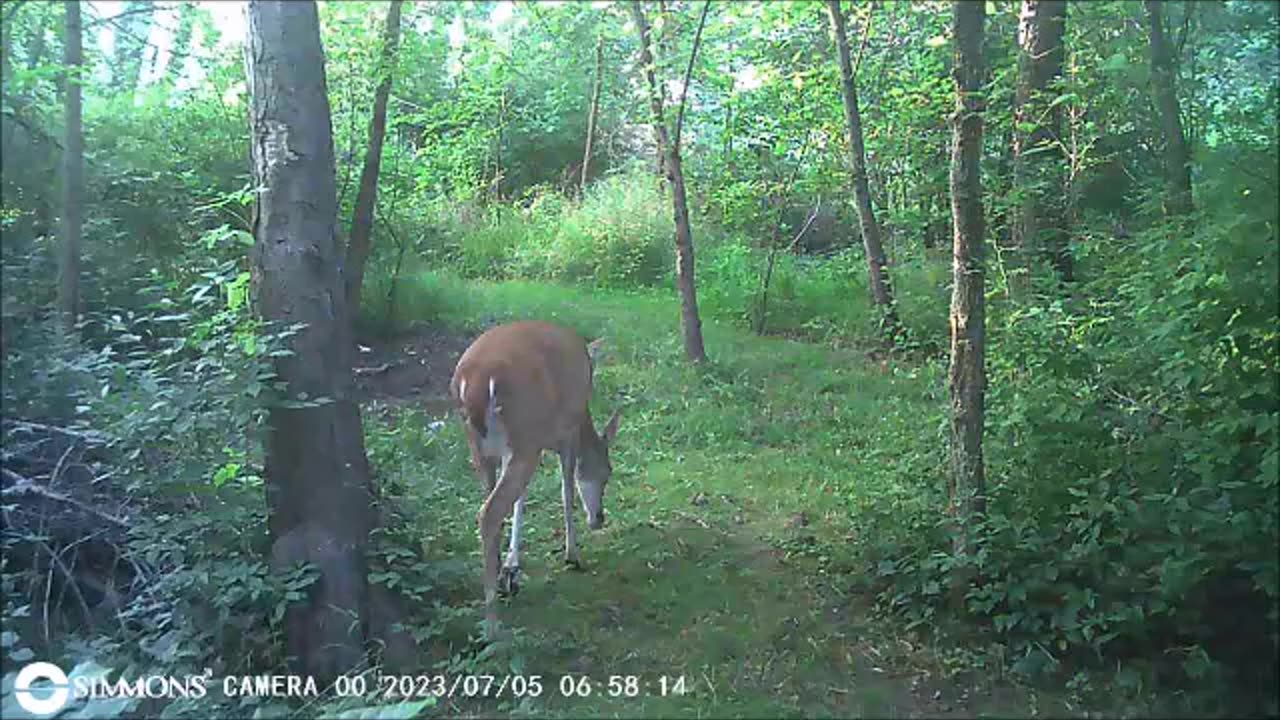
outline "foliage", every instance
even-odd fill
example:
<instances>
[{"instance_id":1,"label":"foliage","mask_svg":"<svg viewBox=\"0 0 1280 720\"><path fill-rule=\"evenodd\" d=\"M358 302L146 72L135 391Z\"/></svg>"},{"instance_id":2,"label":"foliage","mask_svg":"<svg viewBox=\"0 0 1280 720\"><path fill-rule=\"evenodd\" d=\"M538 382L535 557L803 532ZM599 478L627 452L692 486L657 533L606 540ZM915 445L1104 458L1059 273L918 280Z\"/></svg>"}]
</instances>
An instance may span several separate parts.
<instances>
[{"instance_id":1,"label":"foliage","mask_svg":"<svg viewBox=\"0 0 1280 720\"><path fill-rule=\"evenodd\" d=\"M495 209L475 219L459 216L444 220L450 240L442 249L443 259L470 277L545 279L560 282L592 282L607 286L650 286L670 276L672 269L672 227L653 176L634 172L615 176L593 186L581 202L569 200L547 189L534 189L523 206Z\"/></svg>"},{"instance_id":2,"label":"foliage","mask_svg":"<svg viewBox=\"0 0 1280 720\"><path fill-rule=\"evenodd\" d=\"M1188 680L1274 677L1274 669L1255 664L1277 650L1280 571L1273 549L1280 538L1277 528L1277 420L1274 306L1276 276L1258 269L1276 264L1275 225L1260 212L1271 200L1260 199L1251 209L1224 207L1191 235L1163 223L1136 236L1132 245L1104 245L1088 258L1105 269L1082 294L1089 302L1059 302L1006 312L996 325L989 360L991 389L988 455L992 486L983 542L973 561L983 580L967 597L967 610L990 622L993 633L1008 640L1026 672L1056 667L1066 659L1113 657L1137 664L1157 647L1169 653L1153 667L1167 683L1183 672ZM883 597L918 619L930 617L953 564L949 555L928 554L923 544L910 561L891 565L897 580ZM933 533L933 548L945 547L944 538ZM1167 661L1180 663L1180 670L1170 676Z\"/></svg>"}]
</instances>

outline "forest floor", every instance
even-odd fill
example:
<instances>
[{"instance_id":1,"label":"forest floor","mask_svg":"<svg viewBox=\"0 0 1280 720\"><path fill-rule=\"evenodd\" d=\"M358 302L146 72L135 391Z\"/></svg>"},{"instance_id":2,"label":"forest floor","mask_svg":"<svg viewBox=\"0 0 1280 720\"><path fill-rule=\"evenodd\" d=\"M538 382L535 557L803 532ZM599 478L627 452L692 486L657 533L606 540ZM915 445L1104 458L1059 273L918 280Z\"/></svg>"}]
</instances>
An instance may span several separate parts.
<instances>
[{"instance_id":1,"label":"forest floor","mask_svg":"<svg viewBox=\"0 0 1280 720\"><path fill-rule=\"evenodd\" d=\"M611 522L601 531L580 531L584 571L563 567L558 468L549 454L530 487L522 547L522 583L519 595L504 600L500 611L512 634L471 670L541 675L542 693L536 698L447 702L445 714L556 717L778 717L785 716L966 717L1091 716L1078 702L1003 678L961 642L939 641L873 611L874 599L850 552L858 527L849 521L860 487L880 476L871 465L895 462L864 441L874 423L921 422L927 380L885 363L868 363L864 354L774 338L760 338L705 322L713 369L689 369L679 357L674 301L661 295L588 297L585 291L517 283L472 286L447 319L388 341L366 341L357 376L366 396L366 422L390 439L370 446L376 474L404 482L438 586L461 611L431 613L434 674L454 655L476 652L481 570L474 518L482 498L468 468L460 429L444 394L454 363L478 328L466 329L478 305L494 316L554 318L611 341L612 354L596 382L597 417L620 400L625 410L606 502Z\"/></svg>"}]
</instances>

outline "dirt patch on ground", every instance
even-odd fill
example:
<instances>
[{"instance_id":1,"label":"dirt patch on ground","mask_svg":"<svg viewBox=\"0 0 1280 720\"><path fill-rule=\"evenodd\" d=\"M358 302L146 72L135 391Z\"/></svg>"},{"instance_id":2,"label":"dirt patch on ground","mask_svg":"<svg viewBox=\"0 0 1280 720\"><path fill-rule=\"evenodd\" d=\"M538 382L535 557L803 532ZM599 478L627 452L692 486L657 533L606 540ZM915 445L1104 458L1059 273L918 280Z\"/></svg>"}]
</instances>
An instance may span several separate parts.
<instances>
[{"instance_id":1,"label":"dirt patch on ground","mask_svg":"<svg viewBox=\"0 0 1280 720\"><path fill-rule=\"evenodd\" d=\"M364 338L359 341L354 365L355 383L361 404L389 407L413 403L426 407L429 411L438 412L449 409L448 385L458 359L472 339L472 334L454 332L424 325L415 325L407 332L392 338Z\"/></svg>"}]
</instances>

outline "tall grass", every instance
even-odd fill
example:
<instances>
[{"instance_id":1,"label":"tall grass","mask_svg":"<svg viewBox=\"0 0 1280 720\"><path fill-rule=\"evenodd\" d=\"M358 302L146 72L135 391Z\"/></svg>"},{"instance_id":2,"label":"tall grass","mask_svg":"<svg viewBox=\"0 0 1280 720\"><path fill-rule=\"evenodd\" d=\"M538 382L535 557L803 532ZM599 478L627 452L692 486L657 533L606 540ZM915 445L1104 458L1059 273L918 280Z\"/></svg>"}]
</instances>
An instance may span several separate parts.
<instances>
[{"instance_id":1,"label":"tall grass","mask_svg":"<svg viewBox=\"0 0 1280 720\"><path fill-rule=\"evenodd\" d=\"M465 291L443 275L422 276L427 268L471 279L496 280L520 279L617 290L671 287L674 274L673 229L669 199L648 170L616 174L592 186L582 200L568 199L554 192L532 192L526 206L495 206L481 212L470 206L436 205L431 212L443 241L425 257L410 262L404 275L419 285L398 290L396 317L431 320L441 307L451 306ZM704 218L695 218L696 281L703 316L742 328L754 328L763 310L766 332L835 340L871 341L876 331L866 286L866 266L860 246L852 246L829 258L810 257L778 252L765 303L763 281L768 253L741 235L729 233ZM902 256L891 270L903 316L914 337L936 344L945 343L948 270L944 263L910 253L898 253ZM366 307L386 309L390 269L374 269L367 291L379 298ZM365 317L366 323L386 325L383 318Z\"/></svg>"}]
</instances>

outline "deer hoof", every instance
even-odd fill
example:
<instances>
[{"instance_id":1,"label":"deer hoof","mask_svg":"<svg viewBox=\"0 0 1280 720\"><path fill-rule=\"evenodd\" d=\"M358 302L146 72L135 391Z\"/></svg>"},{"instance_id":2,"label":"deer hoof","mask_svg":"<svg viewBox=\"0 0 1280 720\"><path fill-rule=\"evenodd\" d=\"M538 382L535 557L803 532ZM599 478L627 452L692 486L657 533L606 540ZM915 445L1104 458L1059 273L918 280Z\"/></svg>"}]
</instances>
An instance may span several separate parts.
<instances>
[{"instance_id":1,"label":"deer hoof","mask_svg":"<svg viewBox=\"0 0 1280 720\"><path fill-rule=\"evenodd\" d=\"M519 593L519 566L508 566L503 568L500 576L499 583L500 591L505 595L513 597Z\"/></svg>"}]
</instances>

